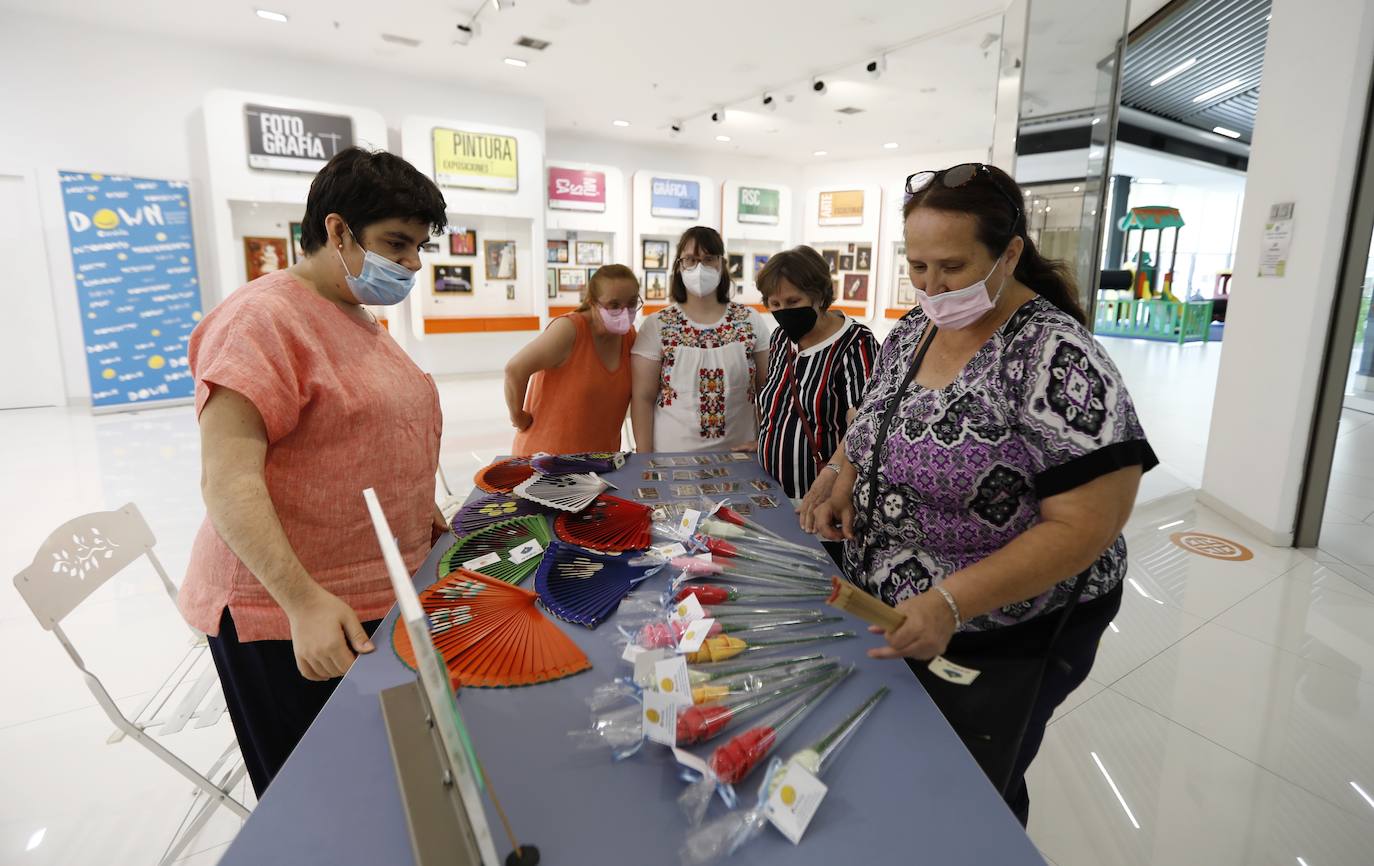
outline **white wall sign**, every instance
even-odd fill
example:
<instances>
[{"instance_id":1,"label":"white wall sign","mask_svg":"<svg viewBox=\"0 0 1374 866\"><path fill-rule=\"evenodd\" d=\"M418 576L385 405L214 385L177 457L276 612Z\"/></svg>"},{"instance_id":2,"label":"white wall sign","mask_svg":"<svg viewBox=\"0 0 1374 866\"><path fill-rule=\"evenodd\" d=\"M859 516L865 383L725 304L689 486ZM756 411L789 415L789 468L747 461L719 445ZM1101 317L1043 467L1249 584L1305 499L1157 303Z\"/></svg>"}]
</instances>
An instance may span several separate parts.
<instances>
[{"instance_id":1,"label":"white wall sign","mask_svg":"<svg viewBox=\"0 0 1374 866\"><path fill-rule=\"evenodd\" d=\"M1284 276L1292 240L1294 202L1285 202L1271 205L1269 219L1264 226L1258 273L1260 277Z\"/></svg>"}]
</instances>

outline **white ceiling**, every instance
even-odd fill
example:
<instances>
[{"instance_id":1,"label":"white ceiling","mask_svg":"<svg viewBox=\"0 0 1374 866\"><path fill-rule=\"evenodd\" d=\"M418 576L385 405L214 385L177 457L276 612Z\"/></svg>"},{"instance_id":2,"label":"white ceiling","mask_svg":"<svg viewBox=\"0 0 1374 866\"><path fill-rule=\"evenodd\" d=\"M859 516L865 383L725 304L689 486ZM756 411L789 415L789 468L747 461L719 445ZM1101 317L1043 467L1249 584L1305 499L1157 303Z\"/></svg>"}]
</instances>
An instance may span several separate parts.
<instances>
[{"instance_id":1,"label":"white ceiling","mask_svg":"<svg viewBox=\"0 0 1374 866\"><path fill-rule=\"evenodd\" d=\"M988 147L991 140L1004 0L699 0L681 4L658 0L504 0L500 12L487 0L391 0L385 3L338 0L132 0L99 4L83 0L0 0L0 7L65 18L83 26L140 31L254 52L289 52L297 57L453 83L454 105L435 107L436 113L460 113L464 89L530 96L545 102L548 129L627 141L716 150L797 162L813 162L813 151L826 150L826 160L860 159L914 152ZM1029 114L1089 107L1093 96L1088 71L1110 41L1097 0L1035 0L1026 86ZM480 30L467 46L455 43L456 25L475 16ZM887 72L875 81L861 67L887 50ZM1165 0L1136 0L1132 18L1144 18ZM517 47L521 35L550 41L544 52ZM286 25L258 19L255 7L288 14ZM811 92L810 79L822 73L830 90L822 97ZM777 110L764 112L758 101L766 90L777 96ZM725 123L712 125L706 117L717 105L726 107ZM414 48L383 41L383 33L420 41ZM506 56L529 61L525 69L504 64ZM668 127L683 120L683 133L670 140ZM846 116L835 109L853 106L864 111ZM616 119L630 122L628 129L611 126Z\"/></svg>"}]
</instances>

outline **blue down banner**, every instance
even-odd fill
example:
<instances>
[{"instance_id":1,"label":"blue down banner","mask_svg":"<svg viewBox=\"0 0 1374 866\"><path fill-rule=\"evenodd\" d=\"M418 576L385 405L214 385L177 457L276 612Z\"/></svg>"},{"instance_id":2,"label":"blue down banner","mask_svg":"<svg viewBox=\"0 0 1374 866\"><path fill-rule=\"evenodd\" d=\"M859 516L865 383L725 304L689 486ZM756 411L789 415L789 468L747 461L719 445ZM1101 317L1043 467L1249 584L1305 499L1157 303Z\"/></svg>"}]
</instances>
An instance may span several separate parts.
<instances>
[{"instance_id":1,"label":"blue down banner","mask_svg":"<svg viewBox=\"0 0 1374 866\"><path fill-rule=\"evenodd\" d=\"M138 404L192 398L194 390L187 359L189 335L201 317L200 288L197 275L188 186L185 182L63 171L60 177L94 408L131 407Z\"/></svg>"}]
</instances>

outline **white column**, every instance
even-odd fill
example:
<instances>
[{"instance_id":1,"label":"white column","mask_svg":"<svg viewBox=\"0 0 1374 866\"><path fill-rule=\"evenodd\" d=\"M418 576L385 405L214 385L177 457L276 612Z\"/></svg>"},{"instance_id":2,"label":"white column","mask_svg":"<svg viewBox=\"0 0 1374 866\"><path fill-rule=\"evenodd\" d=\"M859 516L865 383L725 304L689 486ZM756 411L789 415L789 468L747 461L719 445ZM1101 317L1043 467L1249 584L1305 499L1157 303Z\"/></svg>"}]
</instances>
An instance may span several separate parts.
<instances>
[{"instance_id":1,"label":"white column","mask_svg":"<svg viewBox=\"0 0 1374 866\"><path fill-rule=\"evenodd\" d=\"M1292 543L1308 441L1314 420L1319 373L1333 304L1374 57L1374 6L1367 0L1274 0L1246 189L1203 482L1200 499L1273 544ZM1281 277L1258 277L1262 233L1273 203L1294 202L1294 232L1285 274Z\"/></svg>"}]
</instances>

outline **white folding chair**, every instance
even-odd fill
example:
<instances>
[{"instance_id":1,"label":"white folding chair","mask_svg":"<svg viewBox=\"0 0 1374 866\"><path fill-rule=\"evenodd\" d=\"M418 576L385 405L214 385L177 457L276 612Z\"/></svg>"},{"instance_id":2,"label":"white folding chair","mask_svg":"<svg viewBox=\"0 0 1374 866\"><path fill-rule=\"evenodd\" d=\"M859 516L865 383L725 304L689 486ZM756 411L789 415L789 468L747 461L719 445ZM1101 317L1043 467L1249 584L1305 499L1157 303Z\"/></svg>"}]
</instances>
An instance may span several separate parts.
<instances>
[{"instance_id":1,"label":"white folding chair","mask_svg":"<svg viewBox=\"0 0 1374 866\"><path fill-rule=\"evenodd\" d=\"M172 863L206 823L216 807L223 806L245 819L250 811L230 793L242 779L246 771L233 739L204 776L149 735L165 736L182 731L189 723L200 729L218 723L225 712L225 701L204 635L191 628L190 646L165 680L130 719L119 708L104 685L88 668L60 623L99 588L140 557L148 558L175 608L176 591L154 551L155 537L136 506L130 502L117 511L91 513L71 520L54 531L40 547L31 564L15 576L14 584L44 629L52 631L82 675L93 696L117 728L106 742L113 743L129 736L197 787L188 815L195 813L173 840L160 863Z\"/></svg>"},{"instance_id":2,"label":"white folding chair","mask_svg":"<svg viewBox=\"0 0 1374 866\"><path fill-rule=\"evenodd\" d=\"M442 465L440 464L437 470L437 474L440 487L445 495L439 506L441 512L446 520L451 522L453 517L466 501L466 497L455 495L446 478Z\"/></svg>"}]
</instances>

